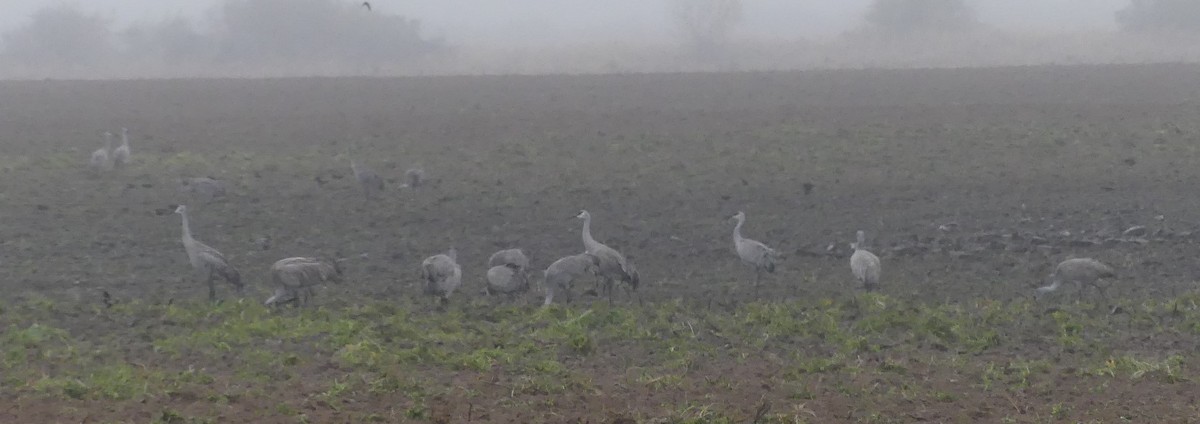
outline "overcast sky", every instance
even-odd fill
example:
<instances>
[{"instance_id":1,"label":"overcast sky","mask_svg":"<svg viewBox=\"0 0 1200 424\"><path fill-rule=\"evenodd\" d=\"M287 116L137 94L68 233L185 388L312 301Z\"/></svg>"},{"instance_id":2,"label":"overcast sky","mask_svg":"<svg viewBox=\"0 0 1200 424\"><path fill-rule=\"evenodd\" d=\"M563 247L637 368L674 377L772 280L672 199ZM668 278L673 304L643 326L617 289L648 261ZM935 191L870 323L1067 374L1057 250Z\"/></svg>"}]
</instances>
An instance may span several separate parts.
<instances>
[{"instance_id":1,"label":"overcast sky","mask_svg":"<svg viewBox=\"0 0 1200 424\"><path fill-rule=\"evenodd\" d=\"M421 20L428 35L441 36L454 43L499 43L516 45L640 39L648 37L668 37L672 35L666 0L370 0L375 10L408 15ZM745 18L737 33L742 37L785 38L817 38L834 36L856 25L870 0L745 0ZM1112 14L1130 0L969 0L977 6L983 21L1005 29L1043 33L1112 29ZM41 7L65 3L102 14L121 26L137 20L159 20L180 15L201 19L219 0L0 0L0 29L6 30L22 24L33 11ZM344 0L356 4L362 0Z\"/></svg>"}]
</instances>

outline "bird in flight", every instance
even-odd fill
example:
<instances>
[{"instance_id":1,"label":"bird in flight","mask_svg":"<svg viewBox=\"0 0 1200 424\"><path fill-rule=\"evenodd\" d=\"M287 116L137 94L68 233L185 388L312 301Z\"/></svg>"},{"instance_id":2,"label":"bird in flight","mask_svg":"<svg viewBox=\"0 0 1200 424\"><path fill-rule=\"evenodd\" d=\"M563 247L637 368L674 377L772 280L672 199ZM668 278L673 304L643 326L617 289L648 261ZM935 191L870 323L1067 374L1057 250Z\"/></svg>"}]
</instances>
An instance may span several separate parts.
<instances>
[{"instance_id":1,"label":"bird in flight","mask_svg":"<svg viewBox=\"0 0 1200 424\"><path fill-rule=\"evenodd\" d=\"M366 8L369 11L373 10L372 9L371 4L368 2L364 1L361 6Z\"/></svg>"}]
</instances>

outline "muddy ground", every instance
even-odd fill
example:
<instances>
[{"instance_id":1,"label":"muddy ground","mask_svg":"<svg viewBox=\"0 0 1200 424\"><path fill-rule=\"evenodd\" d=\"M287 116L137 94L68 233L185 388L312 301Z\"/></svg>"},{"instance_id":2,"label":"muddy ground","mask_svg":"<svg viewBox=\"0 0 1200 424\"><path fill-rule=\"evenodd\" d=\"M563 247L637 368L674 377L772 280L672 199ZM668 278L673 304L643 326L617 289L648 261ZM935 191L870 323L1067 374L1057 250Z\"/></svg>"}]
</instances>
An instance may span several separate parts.
<instances>
[{"instance_id":1,"label":"muddy ground","mask_svg":"<svg viewBox=\"0 0 1200 424\"><path fill-rule=\"evenodd\" d=\"M860 228L884 263L883 295L927 305L1027 299L1060 259L1094 256L1119 270L1108 295L1131 302L1169 298L1194 288L1200 237L1200 202L1193 196L1200 169L1200 66L1158 65L933 70L674 75L123 81L0 82L0 284L10 305L40 299L84 305L99 305L103 291L119 301L152 304L203 299L207 288L189 270L171 205L189 203L197 238L225 253L249 281L248 300L266 299L269 264L284 257L323 254L348 258L348 283L325 290L339 304L417 297L418 263L427 256L457 246L466 284L459 302L479 300L487 256L500 248L522 247L540 270L557 258L582 251L577 211L590 210L596 238L632 257L643 279L638 297L650 304L675 300L729 310L749 301L852 299L857 287L848 270L849 243ZM754 274L733 256L729 216L740 210L749 216L743 233L782 251L782 262L756 295L749 284ZM96 176L85 167L89 153L103 144L99 133L129 127L135 164ZM350 155L374 168L389 181L383 199L366 201L349 170ZM228 195L212 200L179 191L178 177L210 176L228 184ZM416 189L400 187L409 167L424 168L428 183ZM1075 298L1069 290L1043 300L1066 304ZM532 293L523 302L540 303Z\"/></svg>"}]
</instances>

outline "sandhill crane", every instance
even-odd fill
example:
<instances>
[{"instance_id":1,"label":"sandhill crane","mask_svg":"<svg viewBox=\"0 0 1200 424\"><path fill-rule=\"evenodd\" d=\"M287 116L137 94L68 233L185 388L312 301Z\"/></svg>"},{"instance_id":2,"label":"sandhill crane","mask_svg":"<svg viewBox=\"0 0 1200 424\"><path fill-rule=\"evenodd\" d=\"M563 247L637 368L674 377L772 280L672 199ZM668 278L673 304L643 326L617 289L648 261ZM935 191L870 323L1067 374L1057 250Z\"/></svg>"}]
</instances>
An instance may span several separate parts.
<instances>
[{"instance_id":1,"label":"sandhill crane","mask_svg":"<svg viewBox=\"0 0 1200 424\"><path fill-rule=\"evenodd\" d=\"M112 148L112 133L104 131L103 136L105 140L105 146L102 148L94 151L91 155L89 163L89 167L93 170L99 172L110 170L113 166L109 152Z\"/></svg>"},{"instance_id":2,"label":"sandhill crane","mask_svg":"<svg viewBox=\"0 0 1200 424\"><path fill-rule=\"evenodd\" d=\"M510 296L527 291L529 286L527 278L521 274L521 268L514 264L510 263L503 263L505 264L490 267L486 275L487 282L486 291L487 295L506 294Z\"/></svg>"},{"instance_id":3,"label":"sandhill crane","mask_svg":"<svg viewBox=\"0 0 1200 424\"><path fill-rule=\"evenodd\" d=\"M363 190L367 200L371 200L377 194L383 191L384 187L384 180L377 173L363 165L360 165L355 159L351 159L351 169L357 181Z\"/></svg>"},{"instance_id":4,"label":"sandhill crane","mask_svg":"<svg viewBox=\"0 0 1200 424\"><path fill-rule=\"evenodd\" d=\"M771 273L775 272L777 254L775 250L762 243L742 236L741 230L746 218L744 212L739 211L729 219L737 221L733 231L733 239L735 251L741 260L755 268L754 290L757 295L759 285L763 272Z\"/></svg>"},{"instance_id":5,"label":"sandhill crane","mask_svg":"<svg viewBox=\"0 0 1200 424\"><path fill-rule=\"evenodd\" d=\"M209 299L215 299L215 280L219 277L231 284L240 293L244 287L238 270L230 264L220 252L194 239L190 230L188 213L186 205L179 205L174 213L182 215L182 240L191 265L197 271L207 275L207 282L209 289Z\"/></svg>"},{"instance_id":6,"label":"sandhill crane","mask_svg":"<svg viewBox=\"0 0 1200 424\"><path fill-rule=\"evenodd\" d=\"M600 262L598 257L585 253L560 258L552 263L544 272L544 282L545 298L544 305L550 305L556 293L563 293L569 302L571 293L570 288L573 281L586 275L595 275L599 272Z\"/></svg>"},{"instance_id":7,"label":"sandhill crane","mask_svg":"<svg viewBox=\"0 0 1200 424\"><path fill-rule=\"evenodd\" d=\"M457 262L457 250L451 246L447 253L435 255L425 259L422 263L421 275L424 282L424 292L429 295L438 296L443 304L448 303L448 298L461 284L461 268Z\"/></svg>"},{"instance_id":8,"label":"sandhill crane","mask_svg":"<svg viewBox=\"0 0 1200 424\"><path fill-rule=\"evenodd\" d=\"M1111 267L1091 258L1075 258L1065 260L1058 264L1050 277L1054 280L1051 285L1036 289L1035 296L1040 298L1044 294L1057 290L1063 282L1075 282L1081 300L1085 283L1097 288L1103 298L1107 298L1104 288L1097 283L1098 279L1115 277L1115 272Z\"/></svg>"},{"instance_id":9,"label":"sandhill crane","mask_svg":"<svg viewBox=\"0 0 1200 424\"><path fill-rule=\"evenodd\" d=\"M128 132L127 128L121 128L121 145L116 148L113 152L112 158L114 165L119 167L130 164L131 159L131 155L128 137Z\"/></svg>"},{"instance_id":10,"label":"sandhill crane","mask_svg":"<svg viewBox=\"0 0 1200 424\"><path fill-rule=\"evenodd\" d=\"M207 177L190 177L188 178L182 178L179 180L181 192L197 194L205 198L206 202L210 202L218 197L225 197L226 191L223 182Z\"/></svg>"},{"instance_id":11,"label":"sandhill crane","mask_svg":"<svg viewBox=\"0 0 1200 424\"><path fill-rule=\"evenodd\" d=\"M365 7L368 11L371 11L372 9L371 4L368 2L364 1L361 5L361 7Z\"/></svg>"},{"instance_id":12,"label":"sandhill crane","mask_svg":"<svg viewBox=\"0 0 1200 424\"><path fill-rule=\"evenodd\" d=\"M274 294L263 303L268 306L283 302L294 302L298 305L307 304L309 299L313 294L313 287L319 284L327 282L340 283L342 271L336 260L325 260L309 257L294 257L282 259L276 262L270 268L273 283L276 287Z\"/></svg>"},{"instance_id":13,"label":"sandhill crane","mask_svg":"<svg viewBox=\"0 0 1200 424\"><path fill-rule=\"evenodd\" d=\"M604 280L604 290L612 302L612 293L615 281L620 281L628 284L632 290L636 291L638 287L640 278L637 272L621 253L595 240L591 233L591 215L585 210L581 210L576 218L583 219L582 237L586 253L596 257L599 261L598 275Z\"/></svg>"},{"instance_id":14,"label":"sandhill crane","mask_svg":"<svg viewBox=\"0 0 1200 424\"><path fill-rule=\"evenodd\" d=\"M406 182L400 187L409 188L416 188L423 184L425 177L425 173L423 169L417 167L406 170L405 177Z\"/></svg>"},{"instance_id":15,"label":"sandhill crane","mask_svg":"<svg viewBox=\"0 0 1200 424\"><path fill-rule=\"evenodd\" d=\"M878 288L881 266L879 258L875 255L865 249L865 235L864 231L858 230L856 236L856 242L850 245L854 251L851 257L850 262L852 272L866 290L870 291Z\"/></svg>"},{"instance_id":16,"label":"sandhill crane","mask_svg":"<svg viewBox=\"0 0 1200 424\"><path fill-rule=\"evenodd\" d=\"M528 269L530 262L526 254L520 248L512 248L498 251L489 257L488 264L488 268L509 264L514 266L520 276L527 280L528 273Z\"/></svg>"}]
</instances>

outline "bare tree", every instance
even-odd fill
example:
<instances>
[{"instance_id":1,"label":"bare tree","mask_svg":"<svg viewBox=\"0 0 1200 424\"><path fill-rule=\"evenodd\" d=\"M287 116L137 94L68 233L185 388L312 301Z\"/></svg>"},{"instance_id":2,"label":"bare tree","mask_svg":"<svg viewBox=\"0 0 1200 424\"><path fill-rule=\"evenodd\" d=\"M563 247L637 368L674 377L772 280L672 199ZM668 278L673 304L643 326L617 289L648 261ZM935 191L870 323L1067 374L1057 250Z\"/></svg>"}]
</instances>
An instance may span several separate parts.
<instances>
[{"instance_id":1,"label":"bare tree","mask_svg":"<svg viewBox=\"0 0 1200 424\"><path fill-rule=\"evenodd\" d=\"M113 52L112 34L107 19L64 5L42 8L31 15L31 22L25 26L4 34L3 41L6 56L28 63L69 64L90 64L106 58Z\"/></svg>"},{"instance_id":2,"label":"bare tree","mask_svg":"<svg viewBox=\"0 0 1200 424\"><path fill-rule=\"evenodd\" d=\"M725 46L731 31L742 19L742 2L738 0L673 0L672 7L673 19L681 32L685 42L695 55L701 58L711 58L722 50Z\"/></svg>"},{"instance_id":3,"label":"bare tree","mask_svg":"<svg viewBox=\"0 0 1200 424\"><path fill-rule=\"evenodd\" d=\"M979 23L974 9L963 0L874 0L865 17L868 26L875 31L890 34L898 34L966 31L977 27Z\"/></svg>"}]
</instances>

